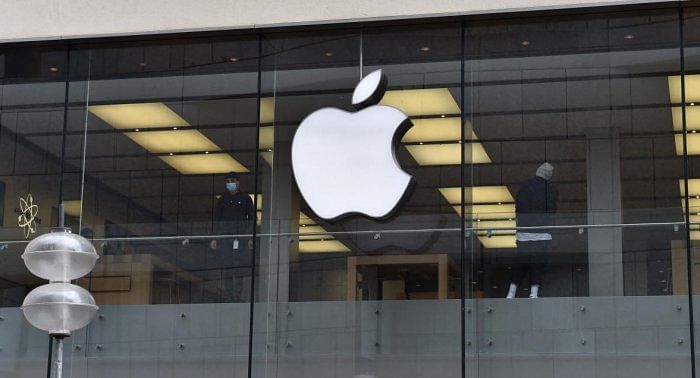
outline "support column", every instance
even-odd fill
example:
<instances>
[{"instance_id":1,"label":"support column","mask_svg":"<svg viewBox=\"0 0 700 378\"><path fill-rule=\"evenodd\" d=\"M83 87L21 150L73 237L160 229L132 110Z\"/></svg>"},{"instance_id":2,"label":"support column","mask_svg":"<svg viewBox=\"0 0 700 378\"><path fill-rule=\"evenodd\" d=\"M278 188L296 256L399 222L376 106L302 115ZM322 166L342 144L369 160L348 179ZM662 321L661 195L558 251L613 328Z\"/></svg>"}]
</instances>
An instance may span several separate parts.
<instances>
[{"instance_id":1,"label":"support column","mask_svg":"<svg viewBox=\"0 0 700 378\"><path fill-rule=\"evenodd\" d=\"M593 225L622 223L622 198L621 194L619 129L606 127L590 129L586 132L587 140L587 183L588 223ZM624 295L622 253L622 228L603 227L588 229L588 236L589 296L620 296Z\"/></svg>"}]
</instances>

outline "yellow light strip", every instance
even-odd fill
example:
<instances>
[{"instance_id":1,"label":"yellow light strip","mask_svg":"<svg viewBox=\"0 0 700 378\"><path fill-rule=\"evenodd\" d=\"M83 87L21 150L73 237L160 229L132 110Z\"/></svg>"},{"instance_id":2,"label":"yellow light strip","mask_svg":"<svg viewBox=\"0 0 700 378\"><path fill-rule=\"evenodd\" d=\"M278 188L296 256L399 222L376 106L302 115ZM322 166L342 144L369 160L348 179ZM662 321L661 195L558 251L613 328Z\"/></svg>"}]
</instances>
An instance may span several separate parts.
<instances>
[{"instance_id":1,"label":"yellow light strip","mask_svg":"<svg viewBox=\"0 0 700 378\"><path fill-rule=\"evenodd\" d=\"M126 104L94 105L88 107L89 111L116 129L141 129L167 127L186 127L191 125L166 105L162 103L128 103Z\"/></svg>"},{"instance_id":2,"label":"yellow light strip","mask_svg":"<svg viewBox=\"0 0 700 378\"><path fill-rule=\"evenodd\" d=\"M700 102L700 75L685 75L685 99L687 103L692 102ZM668 76L669 96L672 103L681 103L682 101L681 83L680 76Z\"/></svg>"},{"instance_id":3,"label":"yellow light strip","mask_svg":"<svg viewBox=\"0 0 700 378\"><path fill-rule=\"evenodd\" d=\"M340 242L336 240L300 240L299 243L299 253L334 253L349 252L349 249L345 245Z\"/></svg>"},{"instance_id":4,"label":"yellow light strip","mask_svg":"<svg viewBox=\"0 0 700 378\"><path fill-rule=\"evenodd\" d=\"M494 249L509 249L516 248L516 240L515 236L511 235L495 235L491 237L481 236L478 238L481 243L485 248Z\"/></svg>"},{"instance_id":5,"label":"yellow light strip","mask_svg":"<svg viewBox=\"0 0 700 378\"><path fill-rule=\"evenodd\" d=\"M410 116L423 115L435 115L456 114L460 114L460 108L451 93L447 88L435 88L431 89L391 90L386 92L380 103L386 105L394 106Z\"/></svg>"},{"instance_id":6,"label":"yellow light strip","mask_svg":"<svg viewBox=\"0 0 700 378\"><path fill-rule=\"evenodd\" d=\"M448 117L442 118L418 119L412 120L413 125L406 133L402 139L403 143L450 141L457 142L462 138L461 133L461 119L458 117ZM472 138L476 139L475 135L472 134Z\"/></svg>"},{"instance_id":7,"label":"yellow light strip","mask_svg":"<svg viewBox=\"0 0 700 378\"><path fill-rule=\"evenodd\" d=\"M450 143L448 144L405 145L405 147L418 164L423 166L442 165L458 165L463 163L459 156L462 151L461 143ZM479 164L492 163L483 147L480 143L473 143L469 146L465 146L464 152L465 156L464 161L465 164ZM468 155L471 149L471 159Z\"/></svg>"},{"instance_id":8,"label":"yellow light strip","mask_svg":"<svg viewBox=\"0 0 700 378\"><path fill-rule=\"evenodd\" d=\"M274 113L275 115L274 108L275 104L274 103L274 98L270 97L263 97L260 101L260 123L270 123L274 122Z\"/></svg>"},{"instance_id":9,"label":"yellow light strip","mask_svg":"<svg viewBox=\"0 0 700 378\"><path fill-rule=\"evenodd\" d=\"M212 152L221 150L218 146L203 134L197 130L171 130L167 131L133 132L123 133L128 137L151 153L162 153L203 152Z\"/></svg>"},{"instance_id":10,"label":"yellow light strip","mask_svg":"<svg viewBox=\"0 0 700 378\"><path fill-rule=\"evenodd\" d=\"M482 203L500 203L514 202L514 199L510 192L506 186L477 186L473 187L465 187L465 200L469 203L473 203L477 204ZM462 202L461 197L461 188L457 187L450 187L446 188L439 188L440 192L447 201L451 204L458 204Z\"/></svg>"},{"instance_id":11,"label":"yellow light strip","mask_svg":"<svg viewBox=\"0 0 700 378\"><path fill-rule=\"evenodd\" d=\"M159 158L184 175L211 174L216 174L232 172L247 173L249 170L229 155L224 153L214 153L212 154L199 154L185 155L159 156Z\"/></svg>"},{"instance_id":12,"label":"yellow light strip","mask_svg":"<svg viewBox=\"0 0 700 378\"><path fill-rule=\"evenodd\" d=\"M700 102L696 106L686 106L686 129L689 131L696 130L700 130ZM673 107L671 110L672 117L673 127L675 131L682 131L682 107Z\"/></svg>"},{"instance_id":13,"label":"yellow light strip","mask_svg":"<svg viewBox=\"0 0 700 378\"><path fill-rule=\"evenodd\" d=\"M80 212L81 200L65 200L67 201L62 201L62 202L64 206L64 210L65 214L71 216L75 217L79 217L80 216Z\"/></svg>"}]
</instances>

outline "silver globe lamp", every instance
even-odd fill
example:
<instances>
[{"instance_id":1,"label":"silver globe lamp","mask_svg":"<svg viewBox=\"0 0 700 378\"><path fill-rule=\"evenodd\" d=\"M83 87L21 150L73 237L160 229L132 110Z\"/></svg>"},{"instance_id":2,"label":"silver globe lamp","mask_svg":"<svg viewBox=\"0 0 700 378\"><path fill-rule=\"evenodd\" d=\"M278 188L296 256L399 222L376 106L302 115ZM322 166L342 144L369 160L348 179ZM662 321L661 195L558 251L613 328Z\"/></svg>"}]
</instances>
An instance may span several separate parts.
<instances>
[{"instance_id":1,"label":"silver globe lamp","mask_svg":"<svg viewBox=\"0 0 700 378\"><path fill-rule=\"evenodd\" d=\"M36 328L46 331L57 342L56 361L56 378L62 378L63 339L70 336L71 332L83 328L93 320L98 310L94 299L88 291L69 282L88 274L93 269L99 256L91 242L79 235L73 234L69 228L63 227L63 204L59 208L59 227L46 234L40 235L28 244L22 256L25 264L29 271L40 278L47 279L49 283L35 288L25 298L21 307L28 322Z\"/></svg>"}]
</instances>

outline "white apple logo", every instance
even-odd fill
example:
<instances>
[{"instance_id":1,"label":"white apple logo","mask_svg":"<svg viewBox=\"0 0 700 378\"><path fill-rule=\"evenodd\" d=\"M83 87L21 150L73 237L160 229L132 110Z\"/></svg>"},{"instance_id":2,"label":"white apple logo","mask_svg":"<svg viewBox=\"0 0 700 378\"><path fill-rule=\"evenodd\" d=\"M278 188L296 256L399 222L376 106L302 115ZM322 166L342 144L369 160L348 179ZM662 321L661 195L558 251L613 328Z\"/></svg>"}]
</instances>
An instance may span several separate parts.
<instances>
[{"instance_id":1,"label":"white apple logo","mask_svg":"<svg viewBox=\"0 0 700 378\"><path fill-rule=\"evenodd\" d=\"M353 113L334 108L323 108L307 116L298 127L292 142L292 163L294 175L301 194L314 212L323 219L333 220L349 214L358 213L374 218L388 217L402 199L411 181L411 176L402 170L395 157L395 144L412 125L408 116L394 107L377 104L385 93L387 81L381 70L375 70L360 81L353 92L352 103L359 110Z\"/></svg>"}]
</instances>

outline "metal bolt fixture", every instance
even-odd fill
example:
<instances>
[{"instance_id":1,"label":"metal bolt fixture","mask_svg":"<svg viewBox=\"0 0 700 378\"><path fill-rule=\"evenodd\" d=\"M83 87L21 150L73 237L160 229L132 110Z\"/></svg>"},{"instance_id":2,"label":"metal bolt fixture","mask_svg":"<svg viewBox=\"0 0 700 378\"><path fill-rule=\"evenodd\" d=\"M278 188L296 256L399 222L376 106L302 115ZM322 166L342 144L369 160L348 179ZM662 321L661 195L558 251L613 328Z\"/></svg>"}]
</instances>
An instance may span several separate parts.
<instances>
[{"instance_id":1,"label":"metal bolt fixture","mask_svg":"<svg viewBox=\"0 0 700 378\"><path fill-rule=\"evenodd\" d=\"M375 316L376 315L380 315L380 311L378 309L374 311Z\"/></svg>"},{"instance_id":2,"label":"metal bolt fixture","mask_svg":"<svg viewBox=\"0 0 700 378\"><path fill-rule=\"evenodd\" d=\"M375 342L374 345L375 347L379 347L380 345L380 343L379 342Z\"/></svg>"},{"instance_id":3,"label":"metal bolt fixture","mask_svg":"<svg viewBox=\"0 0 700 378\"><path fill-rule=\"evenodd\" d=\"M677 311L681 311L682 309L682 307L679 303L676 307Z\"/></svg>"},{"instance_id":4,"label":"metal bolt fixture","mask_svg":"<svg viewBox=\"0 0 700 378\"><path fill-rule=\"evenodd\" d=\"M466 343L467 346L471 346L472 344L471 340L467 340Z\"/></svg>"},{"instance_id":5,"label":"metal bolt fixture","mask_svg":"<svg viewBox=\"0 0 700 378\"><path fill-rule=\"evenodd\" d=\"M287 348L291 348L292 346L292 344L288 342L286 345Z\"/></svg>"},{"instance_id":6,"label":"metal bolt fixture","mask_svg":"<svg viewBox=\"0 0 700 378\"><path fill-rule=\"evenodd\" d=\"M185 345L181 343L177 345L177 348L181 350L185 348Z\"/></svg>"},{"instance_id":7,"label":"metal bolt fixture","mask_svg":"<svg viewBox=\"0 0 700 378\"><path fill-rule=\"evenodd\" d=\"M585 345L587 341L583 338L580 339L580 344L583 345Z\"/></svg>"},{"instance_id":8,"label":"metal bolt fixture","mask_svg":"<svg viewBox=\"0 0 700 378\"><path fill-rule=\"evenodd\" d=\"M488 307L487 309L487 313L491 313L493 312L493 308L492 307Z\"/></svg>"},{"instance_id":9,"label":"metal bolt fixture","mask_svg":"<svg viewBox=\"0 0 700 378\"><path fill-rule=\"evenodd\" d=\"M287 312L287 316L292 316L293 314L294 313L290 310Z\"/></svg>"},{"instance_id":10,"label":"metal bolt fixture","mask_svg":"<svg viewBox=\"0 0 700 378\"><path fill-rule=\"evenodd\" d=\"M471 314L472 311L471 308L467 308L466 311L467 314Z\"/></svg>"},{"instance_id":11,"label":"metal bolt fixture","mask_svg":"<svg viewBox=\"0 0 700 378\"><path fill-rule=\"evenodd\" d=\"M105 318L103 314L99 314L98 317L98 319L104 319Z\"/></svg>"},{"instance_id":12,"label":"metal bolt fixture","mask_svg":"<svg viewBox=\"0 0 700 378\"><path fill-rule=\"evenodd\" d=\"M579 306L579 311L584 312L586 311L586 307L584 305L580 305L582 306Z\"/></svg>"},{"instance_id":13,"label":"metal bolt fixture","mask_svg":"<svg viewBox=\"0 0 700 378\"><path fill-rule=\"evenodd\" d=\"M487 342L487 345L491 346L493 343L493 341L489 339Z\"/></svg>"},{"instance_id":14,"label":"metal bolt fixture","mask_svg":"<svg viewBox=\"0 0 700 378\"><path fill-rule=\"evenodd\" d=\"M682 344L684 343L684 339L682 338L678 338L677 341L678 344Z\"/></svg>"},{"instance_id":15,"label":"metal bolt fixture","mask_svg":"<svg viewBox=\"0 0 700 378\"><path fill-rule=\"evenodd\" d=\"M181 313L180 314L180 318L186 318L186 314L183 312Z\"/></svg>"},{"instance_id":16,"label":"metal bolt fixture","mask_svg":"<svg viewBox=\"0 0 700 378\"><path fill-rule=\"evenodd\" d=\"M81 345L75 345L74 348L76 350L80 350L82 349Z\"/></svg>"},{"instance_id":17,"label":"metal bolt fixture","mask_svg":"<svg viewBox=\"0 0 700 378\"><path fill-rule=\"evenodd\" d=\"M373 239L376 240L377 240L381 239L381 235L380 233L376 233L373 235Z\"/></svg>"},{"instance_id":18,"label":"metal bolt fixture","mask_svg":"<svg viewBox=\"0 0 700 378\"><path fill-rule=\"evenodd\" d=\"M96 350L102 350L103 348L104 347L100 344L97 344L95 347Z\"/></svg>"}]
</instances>

